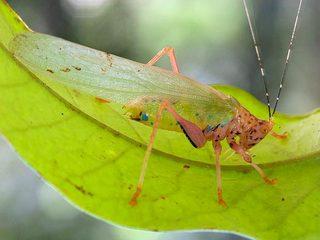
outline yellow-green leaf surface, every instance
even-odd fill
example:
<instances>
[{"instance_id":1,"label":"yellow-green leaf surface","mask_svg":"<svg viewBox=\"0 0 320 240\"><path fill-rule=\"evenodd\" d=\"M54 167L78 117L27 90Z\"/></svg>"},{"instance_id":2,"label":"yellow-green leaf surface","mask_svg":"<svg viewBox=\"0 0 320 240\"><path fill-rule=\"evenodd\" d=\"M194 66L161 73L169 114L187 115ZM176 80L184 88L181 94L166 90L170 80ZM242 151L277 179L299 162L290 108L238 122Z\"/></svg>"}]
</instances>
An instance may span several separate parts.
<instances>
[{"instance_id":1,"label":"yellow-green leaf surface","mask_svg":"<svg viewBox=\"0 0 320 240\"><path fill-rule=\"evenodd\" d=\"M226 147L223 156L223 177L224 195L229 207L225 209L216 203L214 163L210 147L200 150L194 149L181 133L161 131L157 139L156 148L151 157L142 196L137 207L129 207L128 202L136 184L145 147L151 129L128 119L122 115L121 108L114 104L101 104L93 98L49 82L45 79L37 79L25 68L14 60L9 50L10 43L15 35L28 30L6 3L1 1L0 10L0 131L11 143L22 158L44 178L72 202L85 211L102 219L126 226L154 230L203 229L222 229L240 232L263 239L315 239L320 236L319 210L320 206L319 128L320 112L316 111L305 116L293 117L278 115L276 120L278 132L288 131L290 137L286 140L280 141L269 136L253 149L254 159L264 167L269 175L278 179L278 184L274 186L265 185L254 171L253 171ZM236 97L240 102L258 116L264 116L266 112L265 106L248 94L238 89L223 86L218 89Z\"/></svg>"}]
</instances>

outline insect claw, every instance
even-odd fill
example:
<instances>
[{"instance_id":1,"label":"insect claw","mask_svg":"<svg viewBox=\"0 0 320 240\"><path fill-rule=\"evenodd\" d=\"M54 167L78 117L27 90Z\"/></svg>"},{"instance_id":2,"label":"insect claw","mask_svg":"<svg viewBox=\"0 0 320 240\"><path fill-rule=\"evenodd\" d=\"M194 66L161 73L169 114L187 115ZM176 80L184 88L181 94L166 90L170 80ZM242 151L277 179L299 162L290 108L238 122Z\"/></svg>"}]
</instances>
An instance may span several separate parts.
<instances>
[{"instance_id":1,"label":"insect claw","mask_svg":"<svg viewBox=\"0 0 320 240\"><path fill-rule=\"evenodd\" d=\"M227 206L226 202L223 200L222 193L222 189L218 189L218 204L226 208Z\"/></svg>"},{"instance_id":2,"label":"insect claw","mask_svg":"<svg viewBox=\"0 0 320 240\"><path fill-rule=\"evenodd\" d=\"M267 177L263 178L263 180L264 180L266 184L273 185L275 185L277 183L277 179L270 179Z\"/></svg>"},{"instance_id":3,"label":"insect claw","mask_svg":"<svg viewBox=\"0 0 320 240\"><path fill-rule=\"evenodd\" d=\"M218 203L220 205L225 208L227 208L227 205L225 201L221 198L219 198Z\"/></svg>"},{"instance_id":4,"label":"insect claw","mask_svg":"<svg viewBox=\"0 0 320 240\"><path fill-rule=\"evenodd\" d=\"M132 207L137 205L137 200L141 193L141 188L138 187L136 190L136 191L133 195L129 203L129 205L133 206Z\"/></svg>"}]
</instances>

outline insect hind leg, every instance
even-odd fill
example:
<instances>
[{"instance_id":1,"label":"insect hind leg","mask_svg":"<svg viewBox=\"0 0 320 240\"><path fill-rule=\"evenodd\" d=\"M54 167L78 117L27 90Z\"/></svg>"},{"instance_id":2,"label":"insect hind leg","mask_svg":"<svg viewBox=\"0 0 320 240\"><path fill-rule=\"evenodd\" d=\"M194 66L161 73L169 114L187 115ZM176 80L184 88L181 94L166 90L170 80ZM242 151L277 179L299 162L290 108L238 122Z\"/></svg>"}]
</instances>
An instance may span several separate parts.
<instances>
[{"instance_id":1,"label":"insect hind leg","mask_svg":"<svg viewBox=\"0 0 320 240\"><path fill-rule=\"evenodd\" d=\"M150 140L148 144L147 149L144 156L139 179L137 186L136 191L133 195L129 203L132 206L136 206L138 198L141 194L142 189L147 168L148 161L150 156L156 135L158 130L159 124L161 120L162 114L165 109L173 115L176 120L185 131L184 131L190 141L192 141L196 147L200 147L204 146L205 142L207 141L203 134L201 129L196 125L184 119L171 107L169 102L166 100L161 103L158 109L155 120L153 126L152 132L150 136Z\"/></svg>"},{"instance_id":2,"label":"insect hind leg","mask_svg":"<svg viewBox=\"0 0 320 240\"><path fill-rule=\"evenodd\" d=\"M137 200L141 193L147 168L148 161L151 153L155 138L158 130L159 122L160 122L163 111L168 105L168 101L164 101L160 106L157 113L155 121L153 127L152 132L150 136L150 140L148 144L147 149L144 156L142 165L138 182L137 186L136 191L133 195L129 203L131 206L135 206L137 204Z\"/></svg>"},{"instance_id":3,"label":"insect hind leg","mask_svg":"<svg viewBox=\"0 0 320 240\"><path fill-rule=\"evenodd\" d=\"M169 55L167 56L169 57L172 69L173 72L178 73L180 72L179 69L176 58L174 50L174 48L173 48L169 46L165 47L156 54L147 64L147 65L151 66L155 64L158 61L165 55Z\"/></svg>"}]
</instances>

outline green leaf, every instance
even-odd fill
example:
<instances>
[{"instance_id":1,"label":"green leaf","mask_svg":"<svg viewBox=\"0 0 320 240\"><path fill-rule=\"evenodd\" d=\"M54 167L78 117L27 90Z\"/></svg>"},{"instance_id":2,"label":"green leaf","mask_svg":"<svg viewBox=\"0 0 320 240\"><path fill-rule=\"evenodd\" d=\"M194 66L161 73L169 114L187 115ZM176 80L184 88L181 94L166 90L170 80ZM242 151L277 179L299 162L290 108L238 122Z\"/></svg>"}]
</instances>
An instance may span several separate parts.
<instances>
[{"instance_id":1,"label":"green leaf","mask_svg":"<svg viewBox=\"0 0 320 240\"><path fill-rule=\"evenodd\" d=\"M320 112L316 111L304 116L288 116L280 114L275 119L278 132L288 131L289 135L287 140L282 141L269 137L253 149L254 160L262 165L270 176L277 178L279 182L276 186L265 185L255 172L225 146L223 156L223 178L224 196L229 206L226 210L216 203L216 187L212 153L210 146L202 150L194 149L182 134L164 131L160 131L150 162L142 195L136 207L129 207L128 202L133 192L139 173L142 160L151 129L141 124L129 120L123 116L121 107L114 104L101 104L90 97L50 82L45 79L37 79L26 69L14 60L9 50L10 41L18 34L28 30L6 3L0 1L0 131L10 142L25 161L70 201L87 212L104 220L127 226L156 230L199 229L222 229L240 232L263 239L315 239L320 233L319 211L320 207L319 126ZM239 89L225 86L215 86L220 90L234 96L253 113L262 118L266 113L266 107L247 93Z\"/></svg>"}]
</instances>

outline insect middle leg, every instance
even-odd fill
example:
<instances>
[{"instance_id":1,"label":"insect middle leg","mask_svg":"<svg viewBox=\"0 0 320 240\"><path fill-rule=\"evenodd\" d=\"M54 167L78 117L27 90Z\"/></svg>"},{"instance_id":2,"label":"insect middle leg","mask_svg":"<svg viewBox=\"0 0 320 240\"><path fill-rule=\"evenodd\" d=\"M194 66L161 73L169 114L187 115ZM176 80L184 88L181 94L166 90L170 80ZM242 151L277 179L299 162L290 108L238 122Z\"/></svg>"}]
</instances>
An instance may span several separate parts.
<instances>
[{"instance_id":1,"label":"insect middle leg","mask_svg":"<svg viewBox=\"0 0 320 240\"><path fill-rule=\"evenodd\" d=\"M228 142L231 148L236 152L241 155L244 160L245 161L251 165L259 174L261 177L265 182L266 183L272 185L276 184L277 180L268 178L266 174L264 172L258 165L253 162L251 156L238 144L234 141L230 141L228 138Z\"/></svg>"},{"instance_id":2,"label":"insect middle leg","mask_svg":"<svg viewBox=\"0 0 320 240\"><path fill-rule=\"evenodd\" d=\"M215 163L216 169L217 187L218 203L223 206L226 207L228 207L227 206L224 200L223 201L222 192L222 186L221 169L220 158L222 147L219 141L213 141L213 148L214 148L216 164Z\"/></svg>"},{"instance_id":3,"label":"insect middle leg","mask_svg":"<svg viewBox=\"0 0 320 240\"><path fill-rule=\"evenodd\" d=\"M176 73L179 73L179 70L175 55L174 48L168 46L166 47L165 47L156 54L147 64L147 65L151 66L153 65L165 55L168 55L172 67L172 71Z\"/></svg>"}]
</instances>

